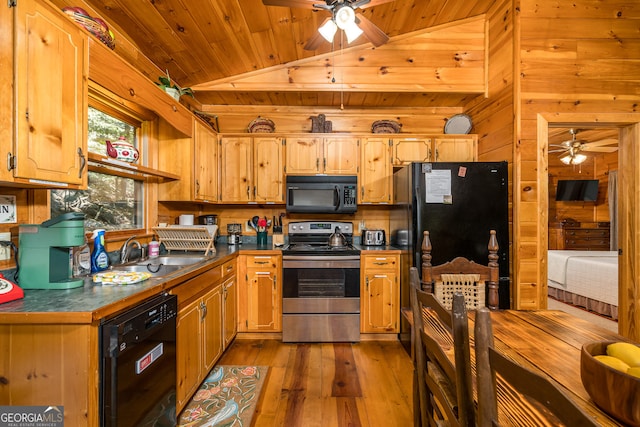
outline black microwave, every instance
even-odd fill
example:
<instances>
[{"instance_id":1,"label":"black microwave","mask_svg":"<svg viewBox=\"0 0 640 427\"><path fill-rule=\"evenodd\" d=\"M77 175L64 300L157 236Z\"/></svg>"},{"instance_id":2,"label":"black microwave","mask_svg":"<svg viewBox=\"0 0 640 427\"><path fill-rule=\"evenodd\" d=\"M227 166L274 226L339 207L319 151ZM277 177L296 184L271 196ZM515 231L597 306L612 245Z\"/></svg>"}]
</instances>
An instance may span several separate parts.
<instances>
[{"instance_id":1,"label":"black microwave","mask_svg":"<svg viewBox=\"0 0 640 427\"><path fill-rule=\"evenodd\" d=\"M286 212L303 213L355 213L357 209L357 177L349 175L310 175L298 176L292 175L286 177Z\"/></svg>"}]
</instances>

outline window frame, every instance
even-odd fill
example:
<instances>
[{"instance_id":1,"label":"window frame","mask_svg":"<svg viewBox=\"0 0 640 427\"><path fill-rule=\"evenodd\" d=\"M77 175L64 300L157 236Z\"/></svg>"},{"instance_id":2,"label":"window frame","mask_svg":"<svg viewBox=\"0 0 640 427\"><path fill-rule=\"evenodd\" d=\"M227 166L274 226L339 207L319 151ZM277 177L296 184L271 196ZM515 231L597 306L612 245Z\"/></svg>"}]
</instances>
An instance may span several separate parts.
<instances>
[{"instance_id":1,"label":"window frame","mask_svg":"<svg viewBox=\"0 0 640 427\"><path fill-rule=\"evenodd\" d=\"M153 158L157 158L157 149L150 148L157 139L157 126L158 116L150 110L124 99L89 80L88 107L97 109L118 119L137 127L137 148L139 152L139 160L135 164L148 168ZM157 216L157 190L154 190L152 185L154 181L147 176L121 170L107 168L101 169L97 172L133 179L142 182L143 201L142 228L122 230L108 230L105 237L110 241L120 241L132 236L142 237L152 235L151 228ZM91 153L101 155L107 155L104 153ZM47 199L50 204L50 194ZM50 214L50 205L48 210Z\"/></svg>"}]
</instances>

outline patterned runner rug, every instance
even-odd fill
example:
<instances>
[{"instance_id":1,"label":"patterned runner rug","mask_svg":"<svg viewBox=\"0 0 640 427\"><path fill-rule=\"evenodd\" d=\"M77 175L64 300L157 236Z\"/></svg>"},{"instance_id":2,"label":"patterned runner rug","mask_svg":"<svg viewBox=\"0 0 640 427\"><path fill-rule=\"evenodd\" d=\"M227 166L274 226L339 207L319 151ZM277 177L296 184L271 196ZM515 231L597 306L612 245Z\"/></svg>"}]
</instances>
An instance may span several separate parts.
<instances>
[{"instance_id":1,"label":"patterned runner rug","mask_svg":"<svg viewBox=\"0 0 640 427\"><path fill-rule=\"evenodd\" d=\"M222 427L227 426L250 426L268 370L267 366L241 366L222 365L214 367L197 392L178 418L178 427L195 427L202 426L211 427L218 426Z\"/></svg>"}]
</instances>

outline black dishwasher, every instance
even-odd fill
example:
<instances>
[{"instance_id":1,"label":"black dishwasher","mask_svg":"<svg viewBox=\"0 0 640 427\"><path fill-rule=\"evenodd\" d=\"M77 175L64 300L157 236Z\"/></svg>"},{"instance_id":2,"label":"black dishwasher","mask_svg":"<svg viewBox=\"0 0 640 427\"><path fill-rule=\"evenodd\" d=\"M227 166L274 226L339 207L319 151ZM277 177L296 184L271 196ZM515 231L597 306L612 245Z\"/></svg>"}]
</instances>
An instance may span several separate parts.
<instances>
[{"instance_id":1,"label":"black dishwasher","mask_svg":"<svg viewBox=\"0 0 640 427\"><path fill-rule=\"evenodd\" d=\"M110 319L101 325L101 426L123 427L148 425L153 426L176 426L175 392L176 388L176 330L177 296L164 294L145 301L134 308Z\"/></svg>"}]
</instances>

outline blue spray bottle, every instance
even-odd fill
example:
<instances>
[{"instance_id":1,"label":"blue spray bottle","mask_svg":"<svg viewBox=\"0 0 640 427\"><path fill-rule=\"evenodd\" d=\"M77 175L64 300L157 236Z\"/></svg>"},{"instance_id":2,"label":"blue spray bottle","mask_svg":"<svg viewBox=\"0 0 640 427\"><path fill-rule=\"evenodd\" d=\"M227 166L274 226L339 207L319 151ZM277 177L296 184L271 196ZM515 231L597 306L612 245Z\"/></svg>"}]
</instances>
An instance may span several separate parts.
<instances>
[{"instance_id":1,"label":"blue spray bottle","mask_svg":"<svg viewBox=\"0 0 640 427\"><path fill-rule=\"evenodd\" d=\"M92 236L94 243L93 251L91 255L91 273L96 273L105 270L109 267L109 260L108 256L104 247L104 241L105 229L97 229L93 232Z\"/></svg>"}]
</instances>

